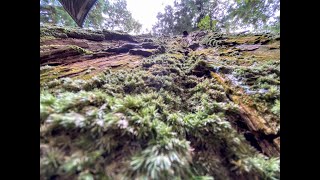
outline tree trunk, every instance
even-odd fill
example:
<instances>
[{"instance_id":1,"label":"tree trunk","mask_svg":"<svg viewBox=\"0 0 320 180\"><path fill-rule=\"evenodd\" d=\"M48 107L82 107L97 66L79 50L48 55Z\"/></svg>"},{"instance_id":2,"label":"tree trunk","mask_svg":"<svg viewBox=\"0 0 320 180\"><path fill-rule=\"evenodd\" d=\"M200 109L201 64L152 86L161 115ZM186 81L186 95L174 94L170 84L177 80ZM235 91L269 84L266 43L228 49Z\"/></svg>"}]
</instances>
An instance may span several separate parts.
<instances>
[{"instance_id":1,"label":"tree trunk","mask_svg":"<svg viewBox=\"0 0 320 180\"><path fill-rule=\"evenodd\" d=\"M106 179L138 179L142 177L157 179L189 179L202 176L209 176L215 179L236 180L279 179L280 135L280 116L276 100L280 100L280 37L266 34L238 34L230 35L213 32L197 31L189 33L187 37L177 36L157 37L142 35L133 36L125 33L106 31L96 31L80 29L67 29L60 27L41 26L40 37L40 84L41 88L40 103L41 114L40 121L40 179L52 179L57 176L61 179L75 179L79 176L85 175L92 179L103 179L106 173ZM66 173L60 170L71 165L76 170ZM266 86L261 87L261 79ZM211 21L214 16L210 15Z\"/></svg>"}]
</instances>

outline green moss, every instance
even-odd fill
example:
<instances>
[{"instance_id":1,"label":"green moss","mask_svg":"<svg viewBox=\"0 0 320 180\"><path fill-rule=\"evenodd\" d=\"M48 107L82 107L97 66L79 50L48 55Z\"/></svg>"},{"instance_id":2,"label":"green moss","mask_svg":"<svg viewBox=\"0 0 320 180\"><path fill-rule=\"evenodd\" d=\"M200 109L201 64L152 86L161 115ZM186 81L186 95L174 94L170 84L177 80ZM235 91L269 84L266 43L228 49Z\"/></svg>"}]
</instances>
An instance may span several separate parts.
<instances>
[{"instance_id":1,"label":"green moss","mask_svg":"<svg viewBox=\"0 0 320 180\"><path fill-rule=\"evenodd\" d=\"M188 178L192 176L190 169L190 162L191 158L190 149L188 142L182 140L176 139L168 139L153 144L148 148L141 152L141 154L137 156L132 158L130 165L130 169L127 176L131 178L138 178L153 179L181 179Z\"/></svg>"},{"instance_id":2,"label":"green moss","mask_svg":"<svg viewBox=\"0 0 320 180\"><path fill-rule=\"evenodd\" d=\"M88 55L93 54L93 52L89 50L87 50L78 46L74 45L71 45L67 46L75 50L81 54L85 54Z\"/></svg>"},{"instance_id":3,"label":"green moss","mask_svg":"<svg viewBox=\"0 0 320 180\"><path fill-rule=\"evenodd\" d=\"M48 36L44 36L40 37L40 43L50 40L56 39L54 36L50 35Z\"/></svg>"},{"instance_id":4,"label":"green moss","mask_svg":"<svg viewBox=\"0 0 320 180\"><path fill-rule=\"evenodd\" d=\"M228 43L246 44L256 44L255 42L259 41L266 38L263 37L261 36L243 35L245 36L233 36L227 37L229 38L225 41Z\"/></svg>"},{"instance_id":5,"label":"green moss","mask_svg":"<svg viewBox=\"0 0 320 180\"><path fill-rule=\"evenodd\" d=\"M258 61L254 66L249 65L250 58L237 60L214 60L213 64L209 62L207 57L216 52L214 47L210 51L206 49L202 55L196 53L186 56L174 50L170 53L150 57L142 59L142 67L121 69L107 69L100 73L100 69L92 67L80 68L71 68L72 66L59 66L55 67L45 66L41 68L41 82L45 82L40 95L40 142L42 143L40 156L41 177L46 178L56 175L66 179L101 179L105 178L114 179L120 178L127 179L137 178L162 179L229 179L240 176L246 179L278 179L279 169L278 159L265 157L247 141L241 132L248 130L236 125L235 119L239 119L243 104L254 104L261 112L267 107L265 113L279 120L280 107L279 94L280 71L278 62L274 59L263 62ZM252 90L266 89L266 92L259 95L247 95L231 82L223 80L228 78L228 74L237 78ZM70 46L83 54L87 54L85 49ZM228 55L229 50L225 49L220 51ZM78 73L76 77L70 78L74 73ZM42 148L43 144L51 148ZM234 98L228 96L238 95ZM231 58L237 59L237 55Z\"/></svg>"},{"instance_id":6,"label":"green moss","mask_svg":"<svg viewBox=\"0 0 320 180\"><path fill-rule=\"evenodd\" d=\"M280 100L276 100L274 105L271 110L273 113L279 116L280 116Z\"/></svg>"},{"instance_id":7,"label":"green moss","mask_svg":"<svg viewBox=\"0 0 320 180\"><path fill-rule=\"evenodd\" d=\"M211 33L213 34L209 34L202 39L201 44L205 45L210 47L210 46L214 47L218 47L221 43L222 42L221 39L223 38L223 34L217 33Z\"/></svg>"},{"instance_id":8,"label":"green moss","mask_svg":"<svg viewBox=\"0 0 320 180\"><path fill-rule=\"evenodd\" d=\"M68 38L68 37L72 38L85 39L97 41L101 41L105 39L105 38L104 34L100 31L96 30L96 31L80 29L78 28L70 28L55 26L50 26L46 25L40 27L40 37L48 36L52 36L58 38Z\"/></svg>"},{"instance_id":9,"label":"green moss","mask_svg":"<svg viewBox=\"0 0 320 180\"><path fill-rule=\"evenodd\" d=\"M51 36L57 38L67 38L67 36L63 30L63 28L56 26L41 26L40 29L40 38L42 37Z\"/></svg>"}]
</instances>

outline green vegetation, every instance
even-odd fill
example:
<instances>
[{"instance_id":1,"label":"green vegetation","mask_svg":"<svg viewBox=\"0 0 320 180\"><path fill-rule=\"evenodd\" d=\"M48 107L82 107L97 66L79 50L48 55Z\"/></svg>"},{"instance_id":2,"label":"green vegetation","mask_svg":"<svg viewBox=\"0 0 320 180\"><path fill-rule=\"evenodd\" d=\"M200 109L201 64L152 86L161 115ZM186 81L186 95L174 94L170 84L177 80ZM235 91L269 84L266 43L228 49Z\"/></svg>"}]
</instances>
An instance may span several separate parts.
<instances>
[{"instance_id":1,"label":"green vegetation","mask_svg":"<svg viewBox=\"0 0 320 180\"><path fill-rule=\"evenodd\" d=\"M111 1L105 0L98 0L89 13L84 23L84 27L88 28L103 29L113 30L116 29L120 29L121 31L128 32L134 31L135 32L139 32L142 26L137 20L133 19L132 14L127 9L127 2L124 0ZM65 26L76 27L76 24L69 15L63 8L61 4L60 4L58 0L40 0L40 22L44 23L48 23L54 25L61 25ZM102 16L103 13L108 16Z\"/></svg>"},{"instance_id":2,"label":"green vegetation","mask_svg":"<svg viewBox=\"0 0 320 180\"><path fill-rule=\"evenodd\" d=\"M100 180L127 180L131 179L142 180L230 180L239 179L258 180L280 180L280 90L280 16L275 13L279 10L279 0L187 0L175 1L173 6L166 6L163 13L158 13L157 21L153 28L153 33L135 36L130 36L127 32L139 32L141 26L127 9L127 2L123 0L99 0L90 12L84 24L84 29L79 29L57 0L40 0L41 23L40 39L40 179ZM230 33L230 31L250 27L254 28L253 32ZM131 52L136 51L150 52L148 58ZM110 49L121 49L111 53Z\"/></svg>"},{"instance_id":3,"label":"green vegetation","mask_svg":"<svg viewBox=\"0 0 320 180\"><path fill-rule=\"evenodd\" d=\"M169 5L165 7L164 12L159 12L157 16L158 21L153 27L153 33L158 34L180 34L185 30L189 32L201 29L223 32L228 32L232 30L245 29L249 27L253 27L252 31L261 32L267 31L268 32L280 32L280 15L276 13L279 12L280 4L280 0L227 0L229 1L221 0L182 0L174 3L174 6Z\"/></svg>"},{"instance_id":4,"label":"green vegetation","mask_svg":"<svg viewBox=\"0 0 320 180\"><path fill-rule=\"evenodd\" d=\"M93 52L82 48L78 46L72 45L73 46L68 46L71 48L75 50L81 54L87 54L85 55L93 54Z\"/></svg>"},{"instance_id":5,"label":"green vegetation","mask_svg":"<svg viewBox=\"0 0 320 180\"><path fill-rule=\"evenodd\" d=\"M220 83L210 76L210 71L214 70L215 66L206 62L196 55L187 57L180 54L163 54L144 59L141 67L133 69L125 69L114 71L108 69L101 74L87 80L66 78L56 79L43 85L40 96L40 155L41 177L48 179L53 176L58 176L69 179L133 179L232 179L238 174L248 179L258 178L263 179L279 179L279 159L263 155L246 140L243 134L236 129L229 119L239 112L239 106L227 98L224 88ZM267 99L273 102L278 96L276 76L271 74L257 79L257 85L262 83L270 86ZM255 68L239 68L235 66L236 75L245 76L249 73L263 73L266 69L277 65L270 64ZM280 103L276 100L276 104L272 109L273 114L277 114ZM42 71L46 71L51 66L43 66Z\"/></svg>"},{"instance_id":6,"label":"green vegetation","mask_svg":"<svg viewBox=\"0 0 320 180\"><path fill-rule=\"evenodd\" d=\"M198 28L202 30L213 30L214 32L217 21L211 20L209 16L208 15L206 16L200 20L200 22L198 24Z\"/></svg>"}]
</instances>

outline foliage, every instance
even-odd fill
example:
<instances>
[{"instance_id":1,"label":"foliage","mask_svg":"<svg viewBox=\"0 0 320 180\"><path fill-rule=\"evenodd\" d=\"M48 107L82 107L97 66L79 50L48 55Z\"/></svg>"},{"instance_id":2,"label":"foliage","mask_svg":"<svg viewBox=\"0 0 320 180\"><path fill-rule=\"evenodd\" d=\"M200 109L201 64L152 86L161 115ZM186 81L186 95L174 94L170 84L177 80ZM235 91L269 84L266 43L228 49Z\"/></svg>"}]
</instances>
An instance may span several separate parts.
<instances>
[{"instance_id":1,"label":"foliage","mask_svg":"<svg viewBox=\"0 0 320 180\"><path fill-rule=\"evenodd\" d=\"M169 5L165 7L165 13L158 13L157 17L158 21L153 28L153 32L157 34L180 34L184 31L192 31L197 29L197 23L206 15L213 14L212 8L217 6L216 2L212 2L208 0L202 1L183 0L179 2L175 1L174 6L169 6Z\"/></svg>"},{"instance_id":2,"label":"foliage","mask_svg":"<svg viewBox=\"0 0 320 180\"><path fill-rule=\"evenodd\" d=\"M280 16L276 14L279 10L280 4L280 0L229 0L225 1L219 0L182 0L178 2L176 0L174 6L166 6L164 13L158 13L157 18L158 20L153 29L154 34L180 34L184 31L192 31L198 29L203 29L219 31L225 31L236 30L253 26L255 31L266 31L279 32Z\"/></svg>"},{"instance_id":3,"label":"foliage","mask_svg":"<svg viewBox=\"0 0 320 180\"><path fill-rule=\"evenodd\" d=\"M278 10L279 12L280 5L280 1L278 0L236 0L236 4L234 6L230 6L228 9L228 14L225 19L229 19L230 20L226 22L226 25L231 26L231 24L234 24L238 26L243 27L250 25L254 25L254 29L258 30L273 22L274 22L274 18L278 19L276 18L280 17L275 14Z\"/></svg>"},{"instance_id":4,"label":"foliage","mask_svg":"<svg viewBox=\"0 0 320 180\"><path fill-rule=\"evenodd\" d=\"M206 16L200 20L200 22L198 24L199 29L204 30L213 30L214 32L217 21L213 20L212 21L208 15Z\"/></svg>"},{"instance_id":5,"label":"foliage","mask_svg":"<svg viewBox=\"0 0 320 180\"><path fill-rule=\"evenodd\" d=\"M91 10L90 10L86 19L84 23L85 28L101 29L116 30L120 30L125 32L129 32L133 31L135 32L139 32L142 26L139 22L133 19L132 15L127 9L127 4L125 0L118 0L110 2L107 0L98 0ZM76 27L76 24L68 14L63 8L61 4L56 0L40 0L40 23L47 23L66 26Z\"/></svg>"},{"instance_id":6,"label":"foliage","mask_svg":"<svg viewBox=\"0 0 320 180\"><path fill-rule=\"evenodd\" d=\"M70 26L76 26L76 24L66 11L63 8L59 1L55 0L41 0L40 3L40 22L45 23L57 24L61 25L64 24Z\"/></svg>"}]
</instances>

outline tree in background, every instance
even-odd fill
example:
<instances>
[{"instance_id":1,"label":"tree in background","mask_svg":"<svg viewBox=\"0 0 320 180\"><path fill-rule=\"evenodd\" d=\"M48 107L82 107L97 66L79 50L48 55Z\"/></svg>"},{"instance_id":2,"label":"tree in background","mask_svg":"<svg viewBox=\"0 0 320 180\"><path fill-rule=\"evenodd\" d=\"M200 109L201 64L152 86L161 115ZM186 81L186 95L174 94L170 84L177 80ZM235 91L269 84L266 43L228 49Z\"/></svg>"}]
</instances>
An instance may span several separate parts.
<instances>
[{"instance_id":1,"label":"tree in background","mask_svg":"<svg viewBox=\"0 0 320 180\"><path fill-rule=\"evenodd\" d=\"M184 31L191 31L199 29L199 25L203 29L209 28L210 29L215 29L220 25L216 23L221 21L225 15L225 14L229 0L182 0L180 1L175 1L173 6L167 6L164 13L158 13L158 20L153 29L154 33L159 34L178 34ZM205 25L208 21L210 28ZM170 24L170 29L168 29L168 26L162 26ZM198 24L201 22L201 25Z\"/></svg>"},{"instance_id":2,"label":"tree in background","mask_svg":"<svg viewBox=\"0 0 320 180\"><path fill-rule=\"evenodd\" d=\"M217 20L213 20L209 18L211 17L208 15L207 15L203 18L202 18L198 24L198 28L202 30L213 30L213 32L216 28L216 26Z\"/></svg>"},{"instance_id":3,"label":"tree in background","mask_svg":"<svg viewBox=\"0 0 320 180\"><path fill-rule=\"evenodd\" d=\"M162 33L165 34L169 34L173 32L174 30L174 22L173 7L169 6L167 6L165 7L165 11L162 15L162 13L158 13L157 17L158 21L156 25L152 27L153 32L157 33L158 34Z\"/></svg>"},{"instance_id":4,"label":"tree in background","mask_svg":"<svg viewBox=\"0 0 320 180\"><path fill-rule=\"evenodd\" d=\"M173 26L173 33L180 33L184 31L191 31L195 29L195 19L197 11L195 4L196 3L192 0L181 0L180 4L176 1L175 0L173 14L174 16L173 21L174 19Z\"/></svg>"},{"instance_id":5,"label":"tree in background","mask_svg":"<svg viewBox=\"0 0 320 180\"><path fill-rule=\"evenodd\" d=\"M107 0L98 0L89 13L84 23L84 28L101 29L118 30L126 32L132 32L138 33L142 26L139 22L133 19L132 15L127 9L127 5L126 0L117 0L110 2ZM62 25L67 26L76 27L76 24L58 1L59 0L40 0L40 23L48 23L58 25Z\"/></svg>"},{"instance_id":6,"label":"tree in background","mask_svg":"<svg viewBox=\"0 0 320 180\"><path fill-rule=\"evenodd\" d=\"M197 28L201 29L210 30L216 30L214 31L220 30L223 26L223 22L224 18L226 15L228 6L232 5L232 0L195 0L198 12L199 12L197 18L196 25L197 23Z\"/></svg>"},{"instance_id":7,"label":"tree in background","mask_svg":"<svg viewBox=\"0 0 320 180\"><path fill-rule=\"evenodd\" d=\"M277 16L274 21L269 24L270 25L264 26L264 29L266 29L270 31L279 33L280 31L280 16Z\"/></svg>"},{"instance_id":8,"label":"tree in background","mask_svg":"<svg viewBox=\"0 0 320 180\"><path fill-rule=\"evenodd\" d=\"M181 34L184 30L191 31L201 29L220 31L225 31L236 30L240 28L245 28L253 26L255 31L272 31L279 32L280 28L280 16L276 16L275 12L279 11L280 4L280 0L180 0L179 2L175 0L174 6L165 6L165 13L158 13L158 20L153 29L154 34Z\"/></svg>"},{"instance_id":9,"label":"tree in background","mask_svg":"<svg viewBox=\"0 0 320 180\"><path fill-rule=\"evenodd\" d=\"M168 34L166 35L174 34L178 34L184 31L190 31L195 30L196 26L195 22L196 20L197 12L197 8L195 2L192 0L181 0L181 2L179 2L175 1L173 7L169 5L165 7L165 12L163 13L158 13L157 17L158 21L154 27L153 25L153 32L157 34Z\"/></svg>"},{"instance_id":10,"label":"tree in background","mask_svg":"<svg viewBox=\"0 0 320 180\"><path fill-rule=\"evenodd\" d=\"M280 0L234 0L236 3L228 7L228 15L224 18L225 22L224 22L227 27L234 29L237 27L241 27L246 28L244 27L252 26L257 31L266 30L279 31L280 29L279 24L280 26L280 16L275 14L280 10ZM270 28L271 25L274 28Z\"/></svg>"},{"instance_id":11,"label":"tree in background","mask_svg":"<svg viewBox=\"0 0 320 180\"><path fill-rule=\"evenodd\" d=\"M116 0L115 2L111 3L107 1L106 2L101 2L101 0L99 0L100 4L95 7L102 7L103 5L101 4L105 3L105 8L103 9L104 19L104 27L106 27L112 30L120 30L125 32L129 32L133 31L136 33L140 32L142 25L132 17L132 15L127 9L127 4L126 0Z\"/></svg>"},{"instance_id":12,"label":"tree in background","mask_svg":"<svg viewBox=\"0 0 320 180\"><path fill-rule=\"evenodd\" d=\"M59 25L72 26L76 26L76 24L66 11L64 9L58 0L40 0L40 22L42 23L46 23Z\"/></svg>"}]
</instances>

